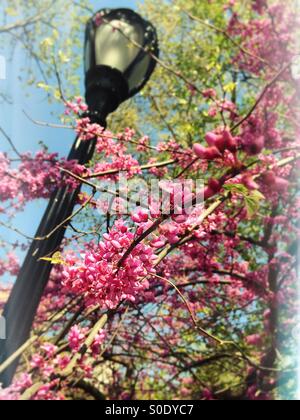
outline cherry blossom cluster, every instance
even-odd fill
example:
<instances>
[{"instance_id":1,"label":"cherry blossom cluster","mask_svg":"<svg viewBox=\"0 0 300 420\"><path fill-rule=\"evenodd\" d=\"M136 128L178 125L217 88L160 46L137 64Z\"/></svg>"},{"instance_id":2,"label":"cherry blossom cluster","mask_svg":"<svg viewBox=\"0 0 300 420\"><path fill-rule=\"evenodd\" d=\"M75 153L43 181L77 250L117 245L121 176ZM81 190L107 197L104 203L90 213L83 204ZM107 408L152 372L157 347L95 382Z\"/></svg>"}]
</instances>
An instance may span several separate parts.
<instances>
[{"instance_id":1,"label":"cherry blossom cluster","mask_svg":"<svg viewBox=\"0 0 300 420\"><path fill-rule=\"evenodd\" d=\"M141 174L141 170L140 167L139 162L130 155L123 154L118 157L118 159L113 159L113 162L108 162L98 163L94 166L93 171L99 174L109 172L101 177L103 179L107 179L114 180L119 177L120 173L124 173L125 176L129 179L133 177L138 174ZM112 175L108 173L112 171Z\"/></svg>"},{"instance_id":2,"label":"cherry blossom cluster","mask_svg":"<svg viewBox=\"0 0 300 420\"><path fill-rule=\"evenodd\" d=\"M66 367L70 360L67 356L60 356L54 357L57 348L51 344L46 343L41 346L40 351L44 353L44 355L34 354L31 359L30 365L32 370L39 373L43 378L43 383L39 388L32 396L30 399L36 401L55 400L60 401L65 399L64 395L56 390L59 380L57 379L52 380L51 378L56 368L61 370ZM0 389L0 400L20 400L23 394L34 385L34 379L32 374L21 374L16 378L11 386L4 389Z\"/></svg>"},{"instance_id":3,"label":"cherry blossom cluster","mask_svg":"<svg viewBox=\"0 0 300 420\"><path fill-rule=\"evenodd\" d=\"M17 201L15 206L19 208L22 207L29 201L40 198L48 198L55 189L60 186L67 186L72 190L78 186L78 182L71 177L66 176L62 176L61 168L66 169L77 175L82 175L86 170L84 166L80 165L75 161L68 161L65 159L58 159L57 154L50 154L44 151L40 151L34 156L28 153L21 156L21 161L17 167L13 166L9 159L2 152L0 155L0 174L2 181L0 188L0 198L2 202L9 201Z\"/></svg>"},{"instance_id":4,"label":"cherry blossom cluster","mask_svg":"<svg viewBox=\"0 0 300 420\"><path fill-rule=\"evenodd\" d=\"M22 374L19 378L14 381L13 386L12 384L9 388L3 389L2 388L0 384L0 400L11 401L15 400L19 400L23 391L32 386L32 380L29 374Z\"/></svg>"},{"instance_id":5,"label":"cherry blossom cluster","mask_svg":"<svg viewBox=\"0 0 300 420\"><path fill-rule=\"evenodd\" d=\"M65 105L66 107L65 114L67 115L74 114L77 116L78 116L88 111L88 107L85 103L83 99L84 98L78 97L72 102L71 101L67 101Z\"/></svg>"},{"instance_id":6,"label":"cherry blossom cluster","mask_svg":"<svg viewBox=\"0 0 300 420\"><path fill-rule=\"evenodd\" d=\"M11 252L6 254L6 256L5 260L0 260L0 276L2 276L6 273L8 273L13 276L16 276L18 273L20 268L18 259L14 253Z\"/></svg>"},{"instance_id":7,"label":"cherry blossom cluster","mask_svg":"<svg viewBox=\"0 0 300 420\"><path fill-rule=\"evenodd\" d=\"M123 133L115 134L92 122L82 99L67 103L67 114L76 117L76 133L82 141L96 140L96 162L88 169L46 153L22 156L20 166L13 165L6 155L0 153L0 197L4 202L16 199L23 205L29 199L45 197L57 186L68 185L70 189L78 187L78 182L71 177L61 177L61 166L80 176L94 175L114 181L122 171L130 178L141 174L142 162L149 166L146 177L156 177L163 192L169 195L170 213L163 215L164 199L150 200L149 209L139 208L122 220L105 220L108 232L99 229L99 241L88 240L90 233L84 233L82 238L77 238L80 257L66 245L64 263L55 267L41 303L34 327L38 330L48 324L49 318L61 311L64 315L54 320L48 335L62 337L56 346L46 340L33 347L28 360L30 375L18 376L10 388L0 391L0 399L17 399L39 379L43 384L32 399L63 399L60 389L74 383L74 377L83 375L100 388L99 372L94 363L103 362L106 380L101 385L110 399L133 399L141 395L151 398L164 395L177 398L210 400L228 398L228 387L221 384L223 378L213 358L231 375L232 364L244 382L235 388L231 396L252 400L269 399L276 385L275 375L279 314L284 327L282 348L287 351L297 320L295 315L298 309L296 258L300 230L297 221L300 217L297 178L300 129L298 121L299 103L294 91L296 82L287 70L274 83L274 77L284 63L292 58L294 42L290 29L297 21L282 3L252 0L243 19L238 13L238 1L231 0L225 5L229 36L234 40L233 64L244 78L258 84L263 94L249 115L243 118L253 105L240 98L234 103L226 97L218 98L218 87L208 87L201 94L209 103L208 116L210 122L199 138L187 147L172 139L152 146L148 136L137 138L134 130L127 128ZM205 181L201 196L207 202L197 207L192 214L176 212L197 198L194 190L183 193L171 179L173 170L180 180L202 174ZM81 354L94 325L108 308L108 324L98 332L86 354ZM17 273L18 265L12 253L0 265L0 275ZM80 355L70 381L58 381L56 376ZM194 325L198 322L202 329L217 336L208 340ZM173 160L171 165L159 165L162 156ZM236 346L227 345L229 339L237 342L240 351L236 352ZM194 99L197 94L195 86L188 86ZM224 352L211 343L222 342ZM96 197L91 203L92 210L97 206ZM136 359L141 368L136 376ZM128 304L125 319L123 302ZM216 207L206 214L212 202ZM114 367L119 363L127 369ZM83 193L81 203L88 196ZM122 207L121 199L116 205ZM71 326L70 319L76 319Z\"/></svg>"},{"instance_id":8,"label":"cherry blossom cluster","mask_svg":"<svg viewBox=\"0 0 300 420\"><path fill-rule=\"evenodd\" d=\"M51 378L56 369L60 370L65 368L70 361L69 357L65 355L61 356L61 355L56 356L57 351L57 347L50 343L42 343L39 349L39 353L36 353L31 357L30 364L31 371L39 372L43 379L43 381L38 390L34 393L30 399L35 401L42 400L65 400L64 395L56 390L59 381ZM34 377L32 373L28 374L18 374L12 385L4 389L0 389L0 400L20 400L23 394L34 385Z\"/></svg>"},{"instance_id":9,"label":"cherry blossom cluster","mask_svg":"<svg viewBox=\"0 0 300 420\"><path fill-rule=\"evenodd\" d=\"M237 13L233 12L228 28L230 34L242 38L243 46L251 54L246 54L241 50L235 58L235 62L243 69L255 74L260 74L265 68L266 63L277 68L279 64L290 62L295 53L296 47L294 36L294 29L299 27L299 17L285 2L277 2L273 4L263 0L252 1L253 5L253 9L264 16L257 19L252 19L247 22L242 22ZM263 13L267 7L267 14Z\"/></svg>"},{"instance_id":10,"label":"cherry blossom cluster","mask_svg":"<svg viewBox=\"0 0 300 420\"><path fill-rule=\"evenodd\" d=\"M152 248L141 243L137 245L121 266L118 265L126 250L130 247L136 237L122 221L117 221L115 225L109 233L103 236L104 240L93 250L86 252L83 256L82 260L77 260L71 257L66 260L68 264L64 267L62 284L65 290L84 297L87 304L90 305L100 304L103 308L107 308L111 309L115 308L123 301L135 302L138 296L148 289L149 283L146 277L156 273L153 265L156 257L153 253Z\"/></svg>"},{"instance_id":11,"label":"cherry blossom cluster","mask_svg":"<svg viewBox=\"0 0 300 420\"><path fill-rule=\"evenodd\" d=\"M70 348L74 353L78 352L81 348L87 336L88 330L87 328L82 328L78 325L74 325L70 330L68 336L68 340ZM101 329L97 334L91 346L92 355L95 357L100 354L100 351L107 337L107 333L105 330Z\"/></svg>"},{"instance_id":12,"label":"cherry blossom cluster","mask_svg":"<svg viewBox=\"0 0 300 420\"><path fill-rule=\"evenodd\" d=\"M64 400L65 398L62 393L56 391L59 380L55 378L56 374L65 369L69 364L71 360L72 354L67 352L60 354L58 347L51 343L45 342L40 342L36 347L37 352L32 354L29 361L32 374L22 374L17 377L11 386L5 389L0 389L0 400L19 400L24 392L34 384L34 375L40 374L43 383L31 398L33 400ZM89 328L82 328L75 324L70 330L68 337L68 341L70 349L73 353L78 353L85 340ZM101 329L95 337L91 347L91 354L94 358L99 355L107 335L105 330ZM92 368L89 361L86 357L82 357L79 363L86 375L90 376Z\"/></svg>"},{"instance_id":13,"label":"cherry blossom cluster","mask_svg":"<svg viewBox=\"0 0 300 420\"><path fill-rule=\"evenodd\" d=\"M209 147L205 147L200 144L195 143L194 147L194 151L197 156L202 159L209 160L214 160L221 157L227 149L230 152L235 153L237 150L237 146L238 144L236 139L232 135L229 130L224 130L223 132L217 133L211 132L207 133L205 139Z\"/></svg>"}]
</instances>

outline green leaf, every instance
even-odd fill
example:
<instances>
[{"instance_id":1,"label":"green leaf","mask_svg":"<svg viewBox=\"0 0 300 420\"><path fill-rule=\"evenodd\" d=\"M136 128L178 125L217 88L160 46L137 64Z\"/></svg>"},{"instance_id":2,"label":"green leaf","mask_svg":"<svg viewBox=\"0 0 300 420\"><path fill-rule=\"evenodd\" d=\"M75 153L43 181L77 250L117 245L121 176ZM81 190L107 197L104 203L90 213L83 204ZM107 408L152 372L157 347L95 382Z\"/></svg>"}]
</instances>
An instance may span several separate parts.
<instances>
[{"instance_id":1,"label":"green leaf","mask_svg":"<svg viewBox=\"0 0 300 420\"><path fill-rule=\"evenodd\" d=\"M261 201L265 198L264 196L260 191L256 190L250 191L242 184L225 184L224 189L228 191L234 193L239 194L244 197L246 207L247 209L248 217L251 218L256 214L260 207Z\"/></svg>"},{"instance_id":2,"label":"green leaf","mask_svg":"<svg viewBox=\"0 0 300 420\"><path fill-rule=\"evenodd\" d=\"M70 62L70 58L62 51L60 49L58 52L58 55L60 62L64 64Z\"/></svg>"},{"instance_id":3,"label":"green leaf","mask_svg":"<svg viewBox=\"0 0 300 420\"><path fill-rule=\"evenodd\" d=\"M43 261L51 262L51 264L56 265L66 265L66 263L62 256L63 255L59 252L56 252L51 258L45 257L39 259Z\"/></svg>"},{"instance_id":4,"label":"green leaf","mask_svg":"<svg viewBox=\"0 0 300 420\"><path fill-rule=\"evenodd\" d=\"M225 186L224 184L224 189L230 192L234 193L238 193L244 196L246 196L249 194L249 190L242 184L226 184Z\"/></svg>"},{"instance_id":5,"label":"green leaf","mask_svg":"<svg viewBox=\"0 0 300 420\"><path fill-rule=\"evenodd\" d=\"M48 85L43 82L39 82L38 84L37 82L37 87L40 89L45 90L47 92L51 91L52 87L51 89L51 86Z\"/></svg>"},{"instance_id":6,"label":"green leaf","mask_svg":"<svg viewBox=\"0 0 300 420\"><path fill-rule=\"evenodd\" d=\"M223 88L226 93L232 93L235 89L237 85L237 84L233 82L229 82L231 83L226 84Z\"/></svg>"},{"instance_id":7,"label":"green leaf","mask_svg":"<svg viewBox=\"0 0 300 420\"><path fill-rule=\"evenodd\" d=\"M248 217L251 218L257 213L260 207L261 203L261 201L265 198L264 195L257 190L253 191L249 194L250 195L244 197L245 201L245 204L247 209Z\"/></svg>"}]
</instances>

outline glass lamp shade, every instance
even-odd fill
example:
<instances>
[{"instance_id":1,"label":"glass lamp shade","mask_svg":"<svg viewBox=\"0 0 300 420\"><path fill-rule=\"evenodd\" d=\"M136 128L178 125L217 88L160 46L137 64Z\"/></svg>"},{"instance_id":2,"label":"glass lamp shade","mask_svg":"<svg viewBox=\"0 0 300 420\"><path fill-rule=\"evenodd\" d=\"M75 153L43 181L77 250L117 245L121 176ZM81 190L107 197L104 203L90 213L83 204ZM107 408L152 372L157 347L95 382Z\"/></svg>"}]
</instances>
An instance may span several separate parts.
<instances>
[{"instance_id":1,"label":"glass lamp shade","mask_svg":"<svg viewBox=\"0 0 300 420\"><path fill-rule=\"evenodd\" d=\"M95 107L96 93L110 92L111 108L115 108L122 102L134 95L143 88L155 68L156 62L154 57L158 57L159 51L156 31L152 24L141 17L130 9L102 9L87 23L85 46L85 63L87 98L88 104Z\"/></svg>"}]
</instances>

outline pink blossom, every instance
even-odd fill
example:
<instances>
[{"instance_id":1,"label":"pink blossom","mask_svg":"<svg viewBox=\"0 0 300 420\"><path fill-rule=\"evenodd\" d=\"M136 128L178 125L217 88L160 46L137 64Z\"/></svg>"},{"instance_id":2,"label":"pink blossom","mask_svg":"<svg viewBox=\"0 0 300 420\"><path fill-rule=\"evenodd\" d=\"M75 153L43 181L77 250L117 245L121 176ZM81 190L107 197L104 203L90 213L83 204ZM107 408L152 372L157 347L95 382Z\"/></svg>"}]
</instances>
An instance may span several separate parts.
<instances>
[{"instance_id":1,"label":"pink blossom","mask_svg":"<svg viewBox=\"0 0 300 420\"><path fill-rule=\"evenodd\" d=\"M11 252L9 252L6 256L5 261L0 260L0 276L2 276L6 273L8 273L13 276L16 276L19 272L20 267L19 262L16 256Z\"/></svg>"},{"instance_id":2,"label":"pink blossom","mask_svg":"<svg viewBox=\"0 0 300 420\"><path fill-rule=\"evenodd\" d=\"M104 130L100 125L91 122L89 117L85 117L85 118L78 119L76 122L76 132L81 140L86 141L94 139L100 137Z\"/></svg>"},{"instance_id":3,"label":"pink blossom","mask_svg":"<svg viewBox=\"0 0 300 420\"><path fill-rule=\"evenodd\" d=\"M41 355L37 354L34 354L31 359L31 363L30 363L32 368L35 369L37 368L38 369L42 368L44 364L44 359Z\"/></svg>"},{"instance_id":4,"label":"pink blossom","mask_svg":"<svg viewBox=\"0 0 300 420\"><path fill-rule=\"evenodd\" d=\"M60 381L56 380L55 380L41 386L41 387L33 398L33 400L39 400L48 401L46 400L55 401L60 401L65 400L64 396L59 392L56 392L55 389Z\"/></svg>"},{"instance_id":5,"label":"pink blossom","mask_svg":"<svg viewBox=\"0 0 300 420\"><path fill-rule=\"evenodd\" d=\"M215 148L219 150L219 153L224 153L225 150L229 150L231 152L235 152L237 148L237 141L232 135L228 129L218 132L220 133L214 132L210 132L206 134L205 138L208 144L211 148Z\"/></svg>"},{"instance_id":6,"label":"pink blossom","mask_svg":"<svg viewBox=\"0 0 300 420\"><path fill-rule=\"evenodd\" d=\"M77 325L76 325L71 328L69 333L68 336L68 340L70 348L75 352L75 353L79 351L79 350L83 344L86 336L86 330L85 330L81 328Z\"/></svg>"},{"instance_id":7,"label":"pink blossom","mask_svg":"<svg viewBox=\"0 0 300 420\"><path fill-rule=\"evenodd\" d=\"M73 114L78 115L82 112L87 112L88 108L86 104L84 102L82 98L78 97L76 99L75 97L75 102L71 102L69 101L66 103L66 107L65 114L68 115L71 113L75 113Z\"/></svg>"},{"instance_id":8,"label":"pink blossom","mask_svg":"<svg viewBox=\"0 0 300 420\"><path fill-rule=\"evenodd\" d=\"M253 10L259 13L260 14L262 14L264 10L267 6L267 1L265 0L253 0L252 2L252 6Z\"/></svg>"},{"instance_id":9,"label":"pink blossom","mask_svg":"<svg viewBox=\"0 0 300 420\"><path fill-rule=\"evenodd\" d=\"M272 171L268 171L264 173L262 177L263 181L266 185L279 193L285 192L288 188L290 183L286 180L280 177L276 176L276 174Z\"/></svg>"},{"instance_id":10,"label":"pink blossom","mask_svg":"<svg viewBox=\"0 0 300 420\"><path fill-rule=\"evenodd\" d=\"M165 240L161 239L162 238L157 238L152 241L150 245L154 248L160 249L160 248L164 247L165 243L166 243Z\"/></svg>"},{"instance_id":11,"label":"pink blossom","mask_svg":"<svg viewBox=\"0 0 300 420\"><path fill-rule=\"evenodd\" d=\"M140 208L139 210L131 215L132 220L136 223L147 223L149 219L149 216L147 211L143 209Z\"/></svg>"},{"instance_id":12,"label":"pink blossom","mask_svg":"<svg viewBox=\"0 0 300 420\"><path fill-rule=\"evenodd\" d=\"M93 342L91 347L93 355L96 356L100 354L100 351L102 346L105 341L107 336L107 332L105 330L101 329L96 336Z\"/></svg>"},{"instance_id":13,"label":"pink blossom","mask_svg":"<svg viewBox=\"0 0 300 420\"><path fill-rule=\"evenodd\" d=\"M134 235L122 221L118 221L110 232L104 235L104 241L100 242L99 246L85 254L83 260L76 262L72 257L69 261L69 266L65 267L63 274L63 285L65 289L81 295L85 297L87 304L92 305L98 303L107 308L113 309L123 300L135 302L138 296L142 297L143 292L147 290L149 283L145 278L154 273L153 263L156 257L153 253L152 248L141 243L136 246L120 268L119 269L118 264L124 253L131 245L134 240Z\"/></svg>"},{"instance_id":14,"label":"pink blossom","mask_svg":"<svg viewBox=\"0 0 300 420\"><path fill-rule=\"evenodd\" d=\"M241 180L241 183L245 185L249 190L255 190L259 189L259 185L255 182L252 176L248 174L245 175L244 174Z\"/></svg>"},{"instance_id":15,"label":"pink blossom","mask_svg":"<svg viewBox=\"0 0 300 420\"><path fill-rule=\"evenodd\" d=\"M52 358L55 354L58 348L54 345L51 343L44 343L41 347L42 350L45 351L47 358Z\"/></svg>"},{"instance_id":16,"label":"pink blossom","mask_svg":"<svg viewBox=\"0 0 300 420\"><path fill-rule=\"evenodd\" d=\"M2 174L2 181L0 187L0 201L11 201L15 207L22 208L28 201L40 198L48 198L53 191L58 187L63 186L69 186L70 190L78 187L78 182L71 177L63 176L60 167L65 168L78 175L82 175L85 169L82 165L78 165L77 161L68 161L65 159L58 159L56 154L50 154L44 151L38 151L34 157L29 153L22 155L20 164L17 168L11 167L9 162L4 155L0 154L0 177Z\"/></svg>"},{"instance_id":17,"label":"pink blossom","mask_svg":"<svg viewBox=\"0 0 300 420\"><path fill-rule=\"evenodd\" d=\"M206 148L201 145L196 143L193 148L194 151L197 156L202 159L209 160L213 160L221 157L222 156L220 152L217 147L213 146Z\"/></svg>"},{"instance_id":18,"label":"pink blossom","mask_svg":"<svg viewBox=\"0 0 300 420\"><path fill-rule=\"evenodd\" d=\"M145 136L138 140L138 142L137 151L141 152L145 152L150 144L150 138L147 136Z\"/></svg>"},{"instance_id":19,"label":"pink blossom","mask_svg":"<svg viewBox=\"0 0 300 420\"><path fill-rule=\"evenodd\" d=\"M94 168L94 172L98 174L99 173L103 173L112 171L114 174L108 174L101 177L107 179L117 179L120 174L118 173L123 172L125 176L129 179L136 175L141 173L140 165L137 160L130 155L126 155L119 152L118 156L114 157L113 162L105 162L96 164Z\"/></svg>"},{"instance_id":20,"label":"pink blossom","mask_svg":"<svg viewBox=\"0 0 300 420\"><path fill-rule=\"evenodd\" d=\"M257 346L261 345L262 341L262 339L260 335L258 334L254 334L246 337L246 342L248 345Z\"/></svg>"},{"instance_id":21,"label":"pink blossom","mask_svg":"<svg viewBox=\"0 0 300 420\"><path fill-rule=\"evenodd\" d=\"M205 90L202 93L205 98L215 98L217 95L216 91L214 89L210 88Z\"/></svg>"},{"instance_id":22,"label":"pink blossom","mask_svg":"<svg viewBox=\"0 0 300 420\"><path fill-rule=\"evenodd\" d=\"M23 373L18 377L14 380L13 384L9 387L4 389L1 388L1 383L0 386L0 400L4 401L11 400L19 400L23 392L32 386L32 379L30 375L25 373Z\"/></svg>"}]
</instances>

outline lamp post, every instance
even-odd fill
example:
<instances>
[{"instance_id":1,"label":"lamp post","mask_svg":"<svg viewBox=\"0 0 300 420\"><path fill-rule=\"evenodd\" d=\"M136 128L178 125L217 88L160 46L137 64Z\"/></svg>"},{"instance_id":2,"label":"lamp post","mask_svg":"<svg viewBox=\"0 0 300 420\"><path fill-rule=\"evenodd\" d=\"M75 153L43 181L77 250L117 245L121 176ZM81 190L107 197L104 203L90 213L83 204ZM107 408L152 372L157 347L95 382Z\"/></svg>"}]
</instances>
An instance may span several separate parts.
<instances>
[{"instance_id":1,"label":"lamp post","mask_svg":"<svg viewBox=\"0 0 300 420\"><path fill-rule=\"evenodd\" d=\"M89 107L89 117L92 122L100 124L105 127L107 116L118 108L121 103L138 93L148 81L157 63L153 57L159 54L158 43L156 31L152 24L141 17L130 9L104 9L95 14L87 23L85 41L85 72L86 100ZM51 271L51 264L39 259L50 254L59 248L64 237L66 225L47 240L33 240L17 279L4 309L3 315L6 321L6 340L0 340L0 365L20 348L29 337L34 319ZM75 191L69 192L68 188L60 188L54 192L50 200L35 237L42 238L51 232L72 214L80 191L79 186ZM81 164L87 163L93 156L96 143L96 139L86 143L77 138L67 159L76 160ZM7 387L11 382L17 367L18 358L0 375L0 382Z\"/></svg>"}]
</instances>

